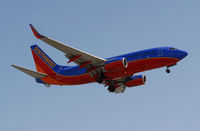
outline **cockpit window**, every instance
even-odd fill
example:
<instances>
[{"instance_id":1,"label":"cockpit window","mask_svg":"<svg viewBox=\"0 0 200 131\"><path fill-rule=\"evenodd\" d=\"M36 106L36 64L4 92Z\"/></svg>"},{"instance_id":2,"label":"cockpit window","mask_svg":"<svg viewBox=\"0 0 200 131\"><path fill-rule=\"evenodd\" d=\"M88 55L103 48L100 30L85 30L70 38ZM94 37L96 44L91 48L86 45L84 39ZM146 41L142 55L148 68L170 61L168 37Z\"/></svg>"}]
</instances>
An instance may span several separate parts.
<instances>
[{"instance_id":1,"label":"cockpit window","mask_svg":"<svg viewBox=\"0 0 200 131\"><path fill-rule=\"evenodd\" d=\"M173 48L168 48L171 50L175 50L175 48L171 47Z\"/></svg>"}]
</instances>

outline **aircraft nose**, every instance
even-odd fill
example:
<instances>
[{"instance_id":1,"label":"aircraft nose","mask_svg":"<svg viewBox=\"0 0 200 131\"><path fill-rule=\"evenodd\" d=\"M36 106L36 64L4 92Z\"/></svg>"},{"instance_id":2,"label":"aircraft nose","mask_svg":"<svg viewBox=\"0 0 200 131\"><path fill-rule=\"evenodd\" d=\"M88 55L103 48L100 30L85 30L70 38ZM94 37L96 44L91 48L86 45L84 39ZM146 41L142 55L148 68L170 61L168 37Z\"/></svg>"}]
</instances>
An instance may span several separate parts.
<instances>
[{"instance_id":1,"label":"aircraft nose","mask_svg":"<svg viewBox=\"0 0 200 131\"><path fill-rule=\"evenodd\" d=\"M179 58L182 59L188 55L188 53L187 52L183 50L179 50Z\"/></svg>"}]
</instances>

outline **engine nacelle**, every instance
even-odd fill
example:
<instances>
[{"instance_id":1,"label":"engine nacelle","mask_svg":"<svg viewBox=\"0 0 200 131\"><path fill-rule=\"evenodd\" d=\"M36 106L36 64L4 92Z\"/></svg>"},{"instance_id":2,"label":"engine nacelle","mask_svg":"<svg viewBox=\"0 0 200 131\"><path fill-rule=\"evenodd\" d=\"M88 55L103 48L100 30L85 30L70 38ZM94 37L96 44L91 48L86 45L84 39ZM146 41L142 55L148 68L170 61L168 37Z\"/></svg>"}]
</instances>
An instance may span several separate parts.
<instances>
[{"instance_id":1,"label":"engine nacelle","mask_svg":"<svg viewBox=\"0 0 200 131\"><path fill-rule=\"evenodd\" d=\"M104 67L106 71L110 72L115 71L120 71L126 68L127 68L128 65L127 62L126 58L117 58L107 61Z\"/></svg>"},{"instance_id":2,"label":"engine nacelle","mask_svg":"<svg viewBox=\"0 0 200 131\"><path fill-rule=\"evenodd\" d=\"M143 85L146 83L146 76L144 75L137 75L132 77L131 77L129 81L127 82L126 83L127 88L128 87L132 87L136 86Z\"/></svg>"}]
</instances>

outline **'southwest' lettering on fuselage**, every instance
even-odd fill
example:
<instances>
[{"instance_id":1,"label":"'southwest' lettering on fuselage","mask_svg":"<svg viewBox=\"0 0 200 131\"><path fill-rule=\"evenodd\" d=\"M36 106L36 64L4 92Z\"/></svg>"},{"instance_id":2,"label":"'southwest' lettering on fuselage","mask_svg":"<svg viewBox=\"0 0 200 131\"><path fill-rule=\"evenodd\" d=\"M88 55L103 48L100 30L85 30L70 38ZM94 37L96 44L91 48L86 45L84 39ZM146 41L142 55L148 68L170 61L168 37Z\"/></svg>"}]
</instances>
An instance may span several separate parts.
<instances>
[{"instance_id":1,"label":"'southwest' lettering on fuselage","mask_svg":"<svg viewBox=\"0 0 200 131\"><path fill-rule=\"evenodd\" d=\"M35 47L34 50L41 58L43 58L44 61L52 68L54 68L56 65L53 61L48 58L38 47Z\"/></svg>"}]
</instances>

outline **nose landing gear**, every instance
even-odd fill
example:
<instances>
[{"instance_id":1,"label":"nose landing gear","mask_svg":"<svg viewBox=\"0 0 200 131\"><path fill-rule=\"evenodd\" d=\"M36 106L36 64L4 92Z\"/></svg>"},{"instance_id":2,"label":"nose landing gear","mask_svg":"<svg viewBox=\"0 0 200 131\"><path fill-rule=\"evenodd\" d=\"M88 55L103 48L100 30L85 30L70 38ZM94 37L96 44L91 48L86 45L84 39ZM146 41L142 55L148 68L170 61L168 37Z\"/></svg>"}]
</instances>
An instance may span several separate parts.
<instances>
[{"instance_id":1,"label":"nose landing gear","mask_svg":"<svg viewBox=\"0 0 200 131\"><path fill-rule=\"evenodd\" d=\"M168 67L166 70L167 73L170 73L170 69Z\"/></svg>"},{"instance_id":2,"label":"nose landing gear","mask_svg":"<svg viewBox=\"0 0 200 131\"><path fill-rule=\"evenodd\" d=\"M170 71L169 67L171 67L177 65L177 63L167 66L166 72L169 73L170 73Z\"/></svg>"}]
</instances>

